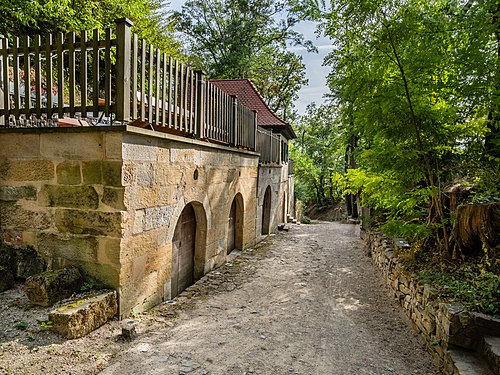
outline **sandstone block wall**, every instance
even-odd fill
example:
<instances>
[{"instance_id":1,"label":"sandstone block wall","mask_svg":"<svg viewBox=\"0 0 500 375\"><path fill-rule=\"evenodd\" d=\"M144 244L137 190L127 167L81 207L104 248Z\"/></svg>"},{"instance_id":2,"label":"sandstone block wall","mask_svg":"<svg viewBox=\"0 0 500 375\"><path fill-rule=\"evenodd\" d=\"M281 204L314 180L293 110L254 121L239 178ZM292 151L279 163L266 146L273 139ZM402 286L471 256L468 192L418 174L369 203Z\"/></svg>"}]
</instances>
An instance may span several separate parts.
<instances>
[{"instance_id":1,"label":"sandstone block wall","mask_svg":"<svg viewBox=\"0 0 500 375\"><path fill-rule=\"evenodd\" d=\"M251 152L232 150L223 147L171 136L152 137L146 132L138 131L123 134L123 173L124 203L126 215L123 225L123 236L121 258L121 314L146 309L170 297L170 284L172 253L172 239L177 221L185 206L192 203L196 216L197 225L195 259L195 279L201 278L204 274L226 262L228 223L231 205L237 194L241 194L243 206L242 234L239 247L247 247L255 243L255 225L258 155Z\"/></svg>"},{"instance_id":2,"label":"sandstone block wall","mask_svg":"<svg viewBox=\"0 0 500 375\"><path fill-rule=\"evenodd\" d=\"M13 247L35 249L48 263L49 268L60 268L72 265L78 266L90 277L109 287L119 288L120 252L123 215L123 189L121 185L121 132L100 128L83 130L69 129L60 129L56 132L50 129L33 129L15 130L0 133L0 234L2 242Z\"/></svg>"},{"instance_id":3,"label":"sandstone block wall","mask_svg":"<svg viewBox=\"0 0 500 375\"><path fill-rule=\"evenodd\" d=\"M277 232L277 226L286 221L286 215L290 208L287 204L294 197L289 197L290 192L294 191L290 187L290 183L294 183L288 179L288 168L286 164L282 166L264 165L259 166L259 172L257 202L258 200L256 223L256 230L257 236L261 235L262 222L263 218L263 207L265 194L267 187L271 187L271 209L270 232L271 233Z\"/></svg>"},{"instance_id":4,"label":"sandstone block wall","mask_svg":"<svg viewBox=\"0 0 500 375\"><path fill-rule=\"evenodd\" d=\"M281 167L258 167L258 153L233 149L204 142L132 127L37 129L10 130L0 132L0 232L2 241L15 247L32 247L47 261L49 269L76 266L88 277L118 291L120 317L152 307L171 296L172 239L177 220L188 203L193 205L197 223L195 259L195 280L226 261L228 222L232 201L238 196L238 206L242 213L237 222L236 246L242 248L253 245L259 238L264 191L270 185L272 192L272 229L283 220L286 204L291 198L286 165Z\"/></svg>"}]
</instances>

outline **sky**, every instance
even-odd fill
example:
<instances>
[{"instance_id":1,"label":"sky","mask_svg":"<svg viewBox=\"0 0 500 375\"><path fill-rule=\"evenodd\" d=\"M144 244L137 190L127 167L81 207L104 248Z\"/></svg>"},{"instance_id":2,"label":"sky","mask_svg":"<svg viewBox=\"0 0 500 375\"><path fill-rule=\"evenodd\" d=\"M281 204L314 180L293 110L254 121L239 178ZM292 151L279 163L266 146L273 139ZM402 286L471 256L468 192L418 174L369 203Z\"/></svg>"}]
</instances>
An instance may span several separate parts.
<instances>
[{"instance_id":1,"label":"sky","mask_svg":"<svg viewBox=\"0 0 500 375\"><path fill-rule=\"evenodd\" d=\"M311 40L318 49L318 53L308 53L303 47L289 47L290 50L302 56L304 64L306 65L306 77L309 83L300 90L298 99L295 102L295 106L299 114L303 115L308 104L314 102L318 105L324 101L323 96L329 91L326 85L326 76L330 73L330 68L322 66L323 59L332 49L332 44L328 39L323 37L317 38L315 33L316 25L312 22L302 22L297 25L296 30L305 36L305 40ZM180 10L185 0L170 0L170 8L174 10Z\"/></svg>"}]
</instances>

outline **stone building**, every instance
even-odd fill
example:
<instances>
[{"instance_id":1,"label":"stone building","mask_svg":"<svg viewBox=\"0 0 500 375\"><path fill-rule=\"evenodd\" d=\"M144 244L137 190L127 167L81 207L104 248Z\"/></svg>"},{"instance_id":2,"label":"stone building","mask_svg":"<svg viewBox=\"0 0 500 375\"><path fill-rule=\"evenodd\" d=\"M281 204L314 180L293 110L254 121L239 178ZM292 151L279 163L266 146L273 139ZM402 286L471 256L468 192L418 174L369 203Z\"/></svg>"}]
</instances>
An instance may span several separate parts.
<instances>
[{"instance_id":1,"label":"stone building","mask_svg":"<svg viewBox=\"0 0 500 375\"><path fill-rule=\"evenodd\" d=\"M42 107L39 93L33 93L35 104L24 103L17 90L10 92L10 83L2 79L0 110L0 233L3 247L33 249L42 256L50 269L74 266L95 283L118 290L120 318L142 311L177 295L203 275L224 263L230 251L252 246L264 236L276 230L277 224L286 220L293 203L293 181L288 169L288 140L294 137L292 128L272 113L249 80L206 82L201 73L192 71L159 54L141 54L158 73L142 72L136 58L145 49L130 32L129 20L118 20L116 39L94 44L87 53L111 46L116 49L117 87L122 81L133 86L104 92L105 99L73 102L74 97L61 99L52 106ZM70 37L52 49L33 48L34 53L55 53L55 61L75 52ZM97 85L103 76L107 85L114 77L111 72L97 70L96 76L87 79ZM55 75L55 85L64 91L65 78ZM14 88L22 83L20 78L14 76ZM17 53L8 48L2 55ZM97 69L108 69L110 64L105 63ZM102 117L113 119L113 123L105 123ZM147 78L150 92L145 95ZM85 91L76 97L86 97ZM75 85L81 90L86 85Z\"/></svg>"}]
</instances>

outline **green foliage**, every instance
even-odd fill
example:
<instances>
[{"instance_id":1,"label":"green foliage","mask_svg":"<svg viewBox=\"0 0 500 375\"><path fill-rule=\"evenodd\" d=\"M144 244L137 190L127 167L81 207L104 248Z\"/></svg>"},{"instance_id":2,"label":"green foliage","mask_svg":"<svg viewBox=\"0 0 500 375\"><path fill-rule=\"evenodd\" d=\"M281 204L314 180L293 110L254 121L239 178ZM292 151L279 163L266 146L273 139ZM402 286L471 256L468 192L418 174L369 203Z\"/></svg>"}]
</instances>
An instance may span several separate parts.
<instances>
[{"instance_id":1,"label":"green foliage","mask_svg":"<svg viewBox=\"0 0 500 375\"><path fill-rule=\"evenodd\" d=\"M381 227L382 231L387 235L393 237L402 237L414 241L421 240L429 237L432 233L432 232L427 224L420 222L416 222L414 223L402 220L387 220Z\"/></svg>"},{"instance_id":2,"label":"green foliage","mask_svg":"<svg viewBox=\"0 0 500 375\"><path fill-rule=\"evenodd\" d=\"M47 321L43 321L39 322L41 328L46 329L44 330L48 330L52 329L53 325L53 322L48 320Z\"/></svg>"},{"instance_id":3,"label":"green foliage","mask_svg":"<svg viewBox=\"0 0 500 375\"><path fill-rule=\"evenodd\" d=\"M94 287L93 283L89 282L85 282L80 288L80 289L82 292L92 290Z\"/></svg>"},{"instance_id":4,"label":"green foliage","mask_svg":"<svg viewBox=\"0 0 500 375\"><path fill-rule=\"evenodd\" d=\"M301 223L304 224L311 224L311 219L305 215L303 215L302 218Z\"/></svg>"},{"instance_id":5,"label":"green foliage","mask_svg":"<svg viewBox=\"0 0 500 375\"><path fill-rule=\"evenodd\" d=\"M342 193L341 188L342 181L341 174L344 168L343 153L344 148L342 130L339 123L336 119L337 115L336 107L332 105L324 105L317 107L314 103L307 107L307 113L300 120L296 126L296 132L298 137L293 143L290 150L291 158L294 162L294 171L297 183L297 192L302 200L307 204L315 203L321 206L332 203L340 198Z\"/></svg>"},{"instance_id":6,"label":"green foliage","mask_svg":"<svg viewBox=\"0 0 500 375\"><path fill-rule=\"evenodd\" d=\"M29 324L30 323L23 321L21 321L15 324L15 328L19 329L20 330L26 330L28 328Z\"/></svg>"},{"instance_id":7,"label":"green foliage","mask_svg":"<svg viewBox=\"0 0 500 375\"><path fill-rule=\"evenodd\" d=\"M0 2L0 11L2 18L0 25L0 34L10 36L14 35L21 36L26 34L30 35L43 34L50 32L63 32L98 29L102 31L106 28L114 26L116 19L127 17L134 23L134 32L165 52L175 57L181 57L181 45L174 35L173 26L168 20L164 2L160 0L139 0L133 1L119 0L7 0Z\"/></svg>"},{"instance_id":8,"label":"green foliage","mask_svg":"<svg viewBox=\"0 0 500 375\"><path fill-rule=\"evenodd\" d=\"M266 0L189 0L184 5L181 12L174 13L173 17L178 31L188 37L190 54L196 57L193 62L198 68L206 72L211 79L244 78L251 79L273 110L287 120L293 117L293 101L302 85L306 83L304 64L299 56L287 50L287 43L300 44L312 49L312 43L303 41L302 36L293 31L293 27L298 21L291 6L287 2Z\"/></svg>"},{"instance_id":9,"label":"green foliage","mask_svg":"<svg viewBox=\"0 0 500 375\"><path fill-rule=\"evenodd\" d=\"M367 1L340 0L332 3L312 1L301 7L303 16L320 20L325 35L331 38L335 47L324 61L333 68L328 79L332 100L337 109L337 121L345 139L355 139L356 151L347 153L349 170L345 179L345 194L361 194L363 205L382 209L386 218L384 229L394 233L407 233L419 238L433 235L444 256L452 248L448 243L450 227L443 204L443 184L458 178L475 178L480 182L476 201L491 201L500 197L499 175L500 145L500 8L495 1L475 2L423 1L415 0Z\"/></svg>"},{"instance_id":10,"label":"green foliage","mask_svg":"<svg viewBox=\"0 0 500 375\"><path fill-rule=\"evenodd\" d=\"M432 269L421 270L417 275L422 281L430 284L435 287L440 298L446 301L461 303L470 310L492 315L500 318L500 275L493 272L478 269L471 266L464 266L446 270Z\"/></svg>"}]
</instances>

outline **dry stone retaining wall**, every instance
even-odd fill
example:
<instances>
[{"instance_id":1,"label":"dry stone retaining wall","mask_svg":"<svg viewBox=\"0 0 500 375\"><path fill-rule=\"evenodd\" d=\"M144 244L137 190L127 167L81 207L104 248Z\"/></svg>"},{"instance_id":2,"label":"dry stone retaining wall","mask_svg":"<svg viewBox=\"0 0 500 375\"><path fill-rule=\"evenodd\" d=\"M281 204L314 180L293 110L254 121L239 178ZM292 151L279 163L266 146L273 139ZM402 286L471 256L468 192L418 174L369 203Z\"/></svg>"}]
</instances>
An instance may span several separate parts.
<instances>
[{"instance_id":1,"label":"dry stone retaining wall","mask_svg":"<svg viewBox=\"0 0 500 375\"><path fill-rule=\"evenodd\" d=\"M362 229L361 236L365 243L365 249L381 272L384 279L406 314L412 321L417 329L429 344L429 348L436 353L439 364L446 374L454 375L459 373L448 351L455 347L478 352L483 344L482 338L487 335L500 336L500 320L478 313L471 313L459 305L448 304L439 302L431 286L418 283L413 276L404 269L395 254L395 247L392 240L384 236L380 233Z\"/></svg>"}]
</instances>

